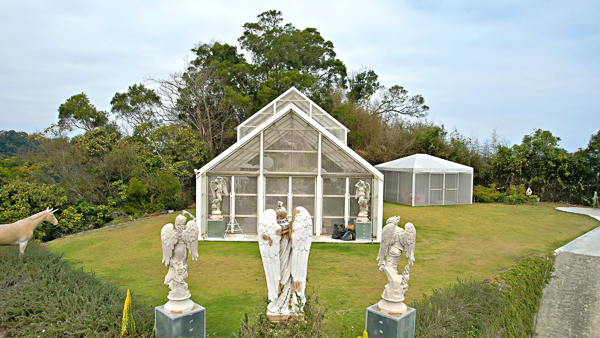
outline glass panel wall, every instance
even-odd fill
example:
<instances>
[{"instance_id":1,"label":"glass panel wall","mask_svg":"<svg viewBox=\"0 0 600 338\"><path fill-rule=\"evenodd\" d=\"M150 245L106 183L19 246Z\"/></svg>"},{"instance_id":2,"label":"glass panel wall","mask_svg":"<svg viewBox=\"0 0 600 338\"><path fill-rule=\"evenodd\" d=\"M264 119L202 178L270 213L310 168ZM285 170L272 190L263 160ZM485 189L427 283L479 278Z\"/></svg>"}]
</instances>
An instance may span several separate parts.
<instances>
[{"instance_id":1,"label":"glass panel wall","mask_svg":"<svg viewBox=\"0 0 600 338\"><path fill-rule=\"evenodd\" d=\"M346 177L323 177L323 219L322 233L326 235L333 233L333 225L336 223L344 224L345 220L345 215L346 201L345 197L346 193Z\"/></svg>"},{"instance_id":2,"label":"glass panel wall","mask_svg":"<svg viewBox=\"0 0 600 338\"><path fill-rule=\"evenodd\" d=\"M257 177L243 176L234 176L235 192L235 209L236 219L245 233L257 233Z\"/></svg>"}]
</instances>

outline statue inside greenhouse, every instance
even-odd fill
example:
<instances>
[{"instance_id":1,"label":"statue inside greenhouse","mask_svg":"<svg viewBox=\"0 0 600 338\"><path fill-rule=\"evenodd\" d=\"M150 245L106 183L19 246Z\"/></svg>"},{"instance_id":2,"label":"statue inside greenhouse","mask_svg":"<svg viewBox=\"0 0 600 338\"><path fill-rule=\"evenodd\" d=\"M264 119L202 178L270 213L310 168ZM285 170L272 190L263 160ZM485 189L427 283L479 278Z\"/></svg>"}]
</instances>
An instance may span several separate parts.
<instances>
[{"instance_id":1,"label":"statue inside greenhouse","mask_svg":"<svg viewBox=\"0 0 600 338\"><path fill-rule=\"evenodd\" d=\"M384 271L388 279L388 283L383 291L382 298L377 305L380 311L389 314L398 315L407 312L407 306L403 303L404 299L404 295L408 288L409 272L409 268L415 260L414 256L416 237L416 229L412 223L406 223L405 230L398 226L400 220L400 216L395 216L388 219L386 225L382 231L380 248L379 253L377 258L380 271ZM398 265L402 257L402 252L405 252L408 262L404 268L402 274L398 274Z\"/></svg>"},{"instance_id":2,"label":"statue inside greenhouse","mask_svg":"<svg viewBox=\"0 0 600 338\"><path fill-rule=\"evenodd\" d=\"M368 214L371 188L369 183L362 180L358 180L360 181L355 184L356 189L355 194L355 200L357 198L360 209L358 215L357 222L369 222Z\"/></svg>"},{"instance_id":3,"label":"statue inside greenhouse","mask_svg":"<svg viewBox=\"0 0 600 338\"><path fill-rule=\"evenodd\" d=\"M305 294L308 258L312 241L313 227L311 216L305 208L299 207L294 209L291 222L287 221L282 203L279 203L277 212L272 209L265 210L259 221L258 234L258 241L267 283L269 303L267 307L267 315L271 321L278 322L295 315L301 315L306 298Z\"/></svg>"},{"instance_id":4,"label":"statue inside greenhouse","mask_svg":"<svg viewBox=\"0 0 600 338\"><path fill-rule=\"evenodd\" d=\"M59 209L52 210L48 208L27 218L19 220L13 223L7 224L0 224L0 246L18 246L21 258L29 241L33 236L34 230L44 221L48 222L54 225L59 223L53 214Z\"/></svg>"},{"instance_id":5,"label":"statue inside greenhouse","mask_svg":"<svg viewBox=\"0 0 600 338\"><path fill-rule=\"evenodd\" d=\"M212 220L219 220L223 219L222 213L220 209L223 195L229 196L227 188L227 182L223 177L219 176L210 182L210 186L212 197L211 208L212 212L210 218Z\"/></svg>"},{"instance_id":6,"label":"statue inside greenhouse","mask_svg":"<svg viewBox=\"0 0 600 338\"><path fill-rule=\"evenodd\" d=\"M161 236L163 257L162 262L169 267L168 273L165 277L164 284L169 286L170 290L168 297L169 301L164 305L164 309L168 312L173 313L185 313L191 311L195 304L190 300L191 294L188 289L188 285L184 279L188 277L187 268L187 260L188 250L191 255L193 260L197 260L198 256L198 239L199 229L196 223L196 218L186 211L183 211L182 214L177 216L174 225L170 223L165 225L161 231ZM184 214L188 215L192 218L189 222Z\"/></svg>"}]
</instances>

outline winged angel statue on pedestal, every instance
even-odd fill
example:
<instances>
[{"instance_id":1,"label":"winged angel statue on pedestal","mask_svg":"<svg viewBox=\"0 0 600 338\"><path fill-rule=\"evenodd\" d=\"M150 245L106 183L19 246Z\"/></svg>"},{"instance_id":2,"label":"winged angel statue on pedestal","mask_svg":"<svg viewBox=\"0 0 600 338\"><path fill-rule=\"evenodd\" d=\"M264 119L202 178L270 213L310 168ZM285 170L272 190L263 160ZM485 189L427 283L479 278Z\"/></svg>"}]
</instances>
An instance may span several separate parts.
<instances>
[{"instance_id":1,"label":"winged angel statue on pedestal","mask_svg":"<svg viewBox=\"0 0 600 338\"><path fill-rule=\"evenodd\" d=\"M313 227L311 217L308 211L302 207L294 208L292 221L288 223L285 217L284 209L281 202L277 211L270 209L266 210L261 217L258 230L258 241L267 283L269 303L267 307L267 315L272 321L277 322L288 318L293 315L299 315L302 311L301 305L306 301L305 294L308 258L312 240Z\"/></svg>"},{"instance_id":2,"label":"winged angel statue on pedestal","mask_svg":"<svg viewBox=\"0 0 600 338\"><path fill-rule=\"evenodd\" d=\"M164 284L169 286L170 290L168 297L169 301L164 306L165 311L173 313L183 313L191 311L195 304L190 300L191 294L188 289L188 285L184 280L188 277L187 268L187 255L189 250L193 260L197 260L198 256L198 239L199 231L195 217L183 210L182 214L177 216L174 225L170 223L165 225L161 231L161 236L163 255L162 263L169 267L168 273L165 277ZM188 215L193 219L186 223L187 219L184 214Z\"/></svg>"},{"instance_id":3,"label":"winged angel statue on pedestal","mask_svg":"<svg viewBox=\"0 0 600 338\"><path fill-rule=\"evenodd\" d=\"M227 189L227 185L226 181L223 177L219 176L210 182L210 188L212 197L211 206L212 213L211 214L210 219L215 220L219 220L223 219L222 213L220 209L223 195L228 196L229 194Z\"/></svg>"},{"instance_id":4,"label":"winged angel statue on pedestal","mask_svg":"<svg viewBox=\"0 0 600 338\"><path fill-rule=\"evenodd\" d=\"M368 213L368 206L370 199L371 188L369 183L362 180L358 180L360 181L355 184L356 189L355 194L355 199L358 199L358 203L360 208L358 215L357 222L369 222Z\"/></svg>"},{"instance_id":5,"label":"winged angel statue on pedestal","mask_svg":"<svg viewBox=\"0 0 600 338\"><path fill-rule=\"evenodd\" d=\"M409 267L415 260L414 256L416 237L416 229L412 223L406 223L405 230L398 226L400 219L399 215L389 218L382 232L379 254L377 258L379 262L379 270L385 272L389 282L385 287L382 297L383 298L377 305L382 312L394 315L399 315L407 312L407 306L403 303L404 299L404 295L408 288L409 272ZM397 267L402 257L402 252L405 252L408 262L404 269L403 273L399 276Z\"/></svg>"}]
</instances>

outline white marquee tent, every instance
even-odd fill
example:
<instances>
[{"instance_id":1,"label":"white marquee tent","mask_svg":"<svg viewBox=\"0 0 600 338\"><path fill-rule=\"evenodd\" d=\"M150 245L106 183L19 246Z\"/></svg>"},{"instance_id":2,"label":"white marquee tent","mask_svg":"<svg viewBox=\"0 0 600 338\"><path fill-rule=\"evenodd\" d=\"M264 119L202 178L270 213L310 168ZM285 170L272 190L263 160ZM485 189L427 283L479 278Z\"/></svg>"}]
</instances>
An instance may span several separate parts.
<instances>
[{"instance_id":1,"label":"white marquee tent","mask_svg":"<svg viewBox=\"0 0 600 338\"><path fill-rule=\"evenodd\" d=\"M473 178L473 168L425 154L416 154L374 166L383 173L385 182L384 193L384 201L414 206L441 205L472 204Z\"/></svg>"},{"instance_id":2,"label":"white marquee tent","mask_svg":"<svg viewBox=\"0 0 600 338\"><path fill-rule=\"evenodd\" d=\"M196 172L197 185L196 198L196 213L200 215L201 233L205 235L210 208L210 193L209 182L219 176L226 180L230 197L224 197L221 207L225 224L236 220L246 234L256 234L258 219L265 209L275 209L278 201L282 201L289 212L299 205L305 207L313 217L314 235L331 235L333 224L339 222L347 224L355 223L359 209L354 186L361 179L371 185L371 201L369 209L369 217L372 223L372 235L380 239L383 211L383 175L346 145L348 129L295 88L291 88L237 127L237 142Z\"/></svg>"}]
</instances>

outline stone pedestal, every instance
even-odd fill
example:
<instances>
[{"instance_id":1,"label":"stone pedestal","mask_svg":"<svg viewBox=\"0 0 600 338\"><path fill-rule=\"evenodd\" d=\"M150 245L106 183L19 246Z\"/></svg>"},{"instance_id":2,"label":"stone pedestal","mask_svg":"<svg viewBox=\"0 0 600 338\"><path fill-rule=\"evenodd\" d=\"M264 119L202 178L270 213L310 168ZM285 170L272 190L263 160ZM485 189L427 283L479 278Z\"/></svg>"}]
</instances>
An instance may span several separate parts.
<instances>
[{"instance_id":1,"label":"stone pedestal","mask_svg":"<svg viewBox=\"0 0 600 338\"><path fill-rule=\"evenodd\" d=\"M370 222L357 222L355 232L356 230L356 240L369 240L369 242L372 238L372 223Z\"/></svg>"},{"instance_id":2,"label":"stone pedestal","mask_svg":"<svg viewBox=\"0 0 600 338\"><path fill-rule=\"evenodd\" d=\"M369 338L414 338L415 330L416 309L408 307L406 313L397 316L393 315L389 315L379 311L378 305L374 305L367 308L365 329L367 332Z\"/></svg>"},{"instance_id":3,"label":"stone pedestal","mask_svg":"<svg viewBox=\"0 0 600 338\"><path fill-rule=\"evenodd\" d=\"M155 321L156 337L167 338L177 338L181 337L188 338L206 338L206 315L205 308L195 303L193 309L189 312L174 316L164 310L164 306L159 306L155 308Z\"/></svg>"},{"instance_id":4,"label":"stone pedestal","mask_svg":"<svg viewBox=\"0 0 600 338\"><path fill-rule=\"evenodd\" d=\"M207 222L207 238L217 238L222 239L224 236L224 219L216 220L209 219Z\"/></svg>"}]
</instances>

